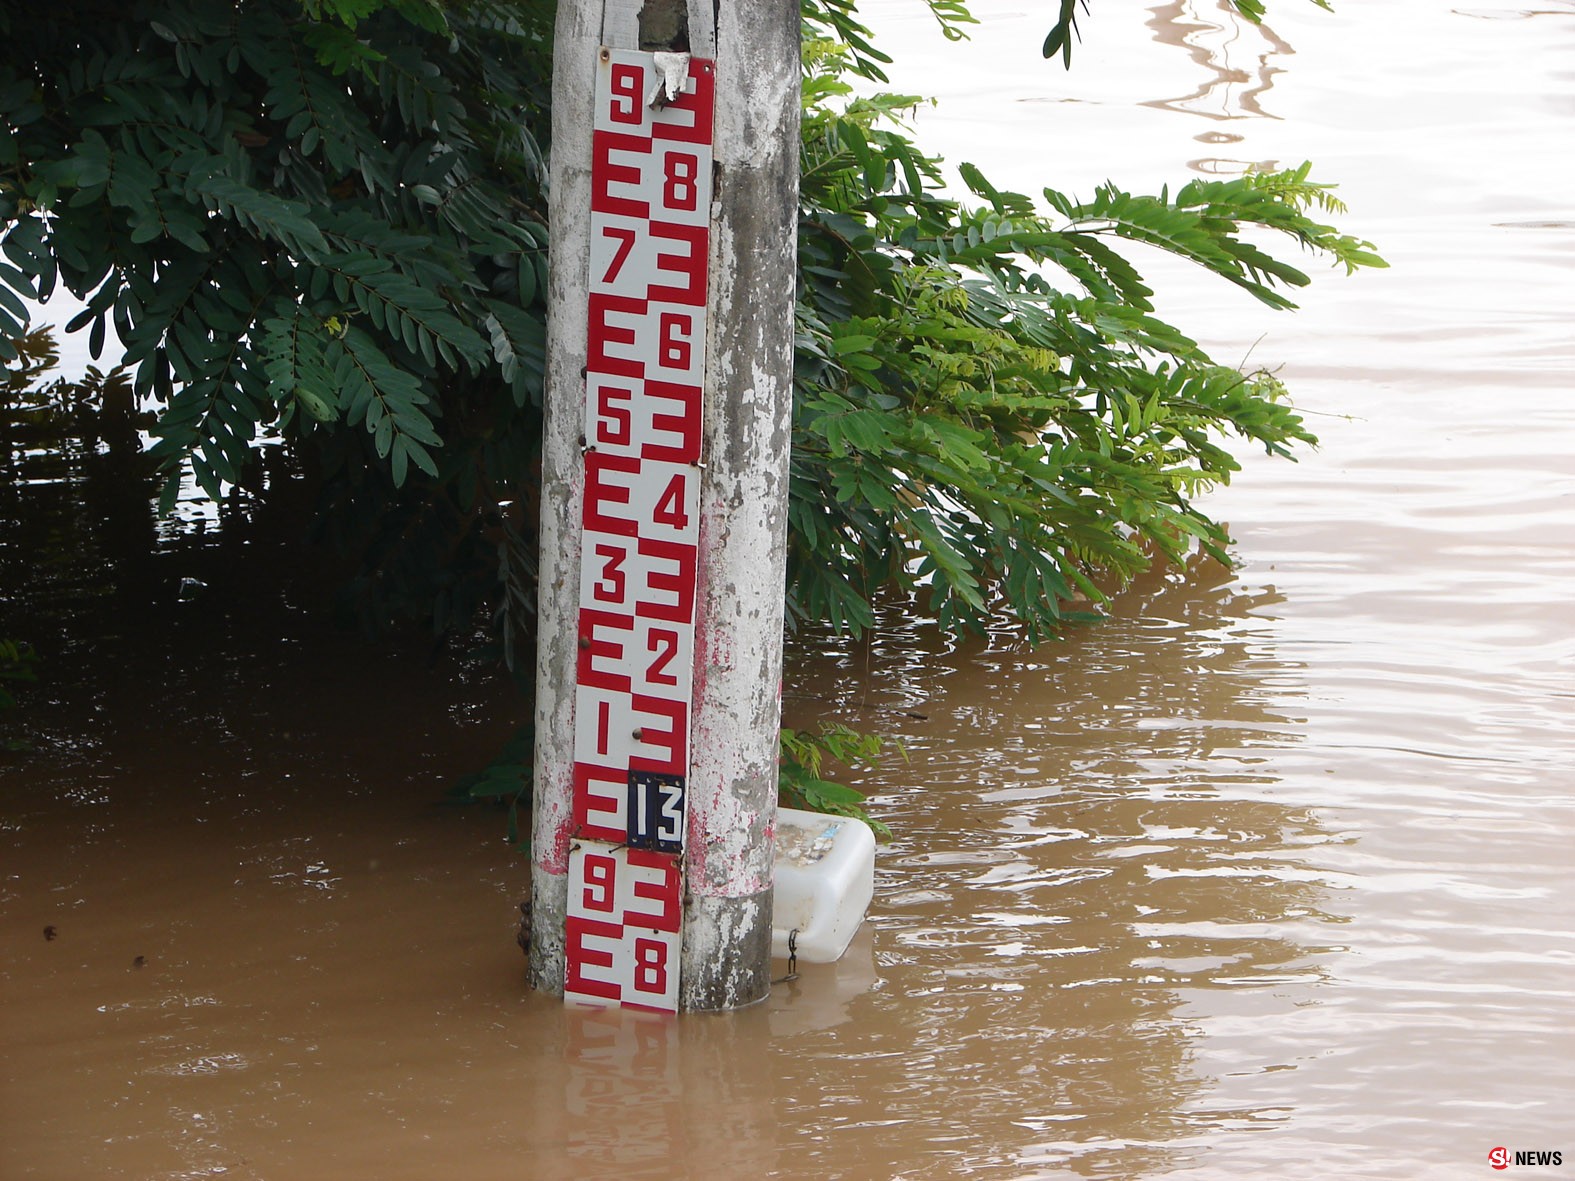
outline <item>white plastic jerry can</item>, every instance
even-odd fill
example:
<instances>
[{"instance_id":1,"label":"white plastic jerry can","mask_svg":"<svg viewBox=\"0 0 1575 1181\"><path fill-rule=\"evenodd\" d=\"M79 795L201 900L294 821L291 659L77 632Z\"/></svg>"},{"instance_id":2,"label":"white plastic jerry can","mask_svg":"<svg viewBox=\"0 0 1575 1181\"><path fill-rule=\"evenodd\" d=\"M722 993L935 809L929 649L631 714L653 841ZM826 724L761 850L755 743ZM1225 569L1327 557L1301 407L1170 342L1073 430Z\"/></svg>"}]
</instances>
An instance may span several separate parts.
<instances>
[{"instance_id":1,"label":"white plastic jerry can","mask_svg":"<svg viewBox=\"0 0 1575 1181\"><path fill-rule=\"evenodd\" d=\"M875 837L868 825L856 818L780 808L777 813L773 900L774 904L772 955L784 959L792 953L806 962L833 963L842 956L863 921L873 893Z\"/></svg>"}]
</instances>

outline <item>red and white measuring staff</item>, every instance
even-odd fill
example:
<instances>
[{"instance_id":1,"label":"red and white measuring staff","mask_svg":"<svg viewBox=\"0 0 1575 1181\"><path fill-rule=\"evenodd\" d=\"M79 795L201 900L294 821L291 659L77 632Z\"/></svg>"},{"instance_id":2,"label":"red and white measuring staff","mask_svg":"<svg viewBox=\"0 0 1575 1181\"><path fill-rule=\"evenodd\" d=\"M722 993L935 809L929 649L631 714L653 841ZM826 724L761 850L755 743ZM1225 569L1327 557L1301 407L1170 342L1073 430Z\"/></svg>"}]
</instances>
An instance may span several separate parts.
<instances>
[{"instance_id":1,"label":"red and white measuring staff","mask_svg":"<svg viewBox=\"0 0 1575 1181\"><path fill-rule=\"evenodd\" d=\"M713 62L698 58L602 48L599 57L593 144L588 350L585 378L584 487L574 724L573 817L565 940L565 999L572 1002L677 1011L696 619L702 414L711 211Z\"/></svg>"}]
</instances>

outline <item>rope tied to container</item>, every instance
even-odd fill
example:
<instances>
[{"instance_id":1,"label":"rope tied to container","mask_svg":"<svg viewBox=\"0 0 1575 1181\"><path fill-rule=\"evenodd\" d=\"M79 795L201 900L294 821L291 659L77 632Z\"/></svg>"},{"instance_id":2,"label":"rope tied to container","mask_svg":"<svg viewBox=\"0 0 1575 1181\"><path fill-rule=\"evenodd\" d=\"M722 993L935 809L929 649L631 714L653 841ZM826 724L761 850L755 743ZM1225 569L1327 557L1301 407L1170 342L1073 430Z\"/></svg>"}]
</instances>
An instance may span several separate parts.
<instances>
[{"instance_id":1,"label":"rope tied to container","mask_svg":"<svg viewBox=\"0 0 1575 1181\"><path fill-rule=\"evenodd\" d=\"M786 983L794 981L799 977L796 968L796 945L799 932L796 927L789 932L788 941L789 954L788 959L788 972L782 977L773 981L773 985Z\"/></svg>"}]
</instances>

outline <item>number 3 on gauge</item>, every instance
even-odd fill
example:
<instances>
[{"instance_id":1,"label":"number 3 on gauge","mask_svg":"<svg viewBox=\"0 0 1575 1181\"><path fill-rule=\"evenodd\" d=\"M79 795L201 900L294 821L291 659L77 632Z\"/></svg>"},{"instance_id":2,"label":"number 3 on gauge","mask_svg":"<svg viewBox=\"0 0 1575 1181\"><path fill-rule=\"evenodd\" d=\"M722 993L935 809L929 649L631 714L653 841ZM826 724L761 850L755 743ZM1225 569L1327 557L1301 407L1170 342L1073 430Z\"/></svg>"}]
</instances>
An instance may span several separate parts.
<instances>
[{"instance_id":1,"label":"number 3 on gauge","mask_svg":"<svg viewBox=\"0 0 1575 1181\"><path fill-rule=\"evenodd\" d=\"M684 826L684 777L631 770L629 782L628 815L628 846L633 849L644 849L675 853L681 851Z\"/></svg>"}]
</instances>

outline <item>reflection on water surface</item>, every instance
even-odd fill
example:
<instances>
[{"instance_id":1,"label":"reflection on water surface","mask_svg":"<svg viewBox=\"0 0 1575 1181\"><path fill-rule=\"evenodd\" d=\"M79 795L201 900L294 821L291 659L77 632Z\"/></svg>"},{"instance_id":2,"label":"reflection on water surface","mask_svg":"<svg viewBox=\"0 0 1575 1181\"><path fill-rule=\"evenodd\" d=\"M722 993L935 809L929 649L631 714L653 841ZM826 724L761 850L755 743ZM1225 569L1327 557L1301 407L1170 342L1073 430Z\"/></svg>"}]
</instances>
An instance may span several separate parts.
<instances>
[{"instance_id":1,"label":"reflection on water surface","mask_svg":"<svg viewBox=\"0 0 1575 1181\"><path fill-rule=\"evenodd\" d=\"M1152 9L1148 24L1156 42L1185 49L1204 80L1187 94L1173 98L1147 100L1144 105L1214 120L1276 117L1265 110L1260 101L1281 69L1274 61L1295 51L1273 32L1272 19L1254 24L1233 10L1195 0L1176 0ZM1208 167L1196 167L1197 172L1217 171ZM1240 168L1221 171L1240 172Z\"/></svg>"}]
</instances>

